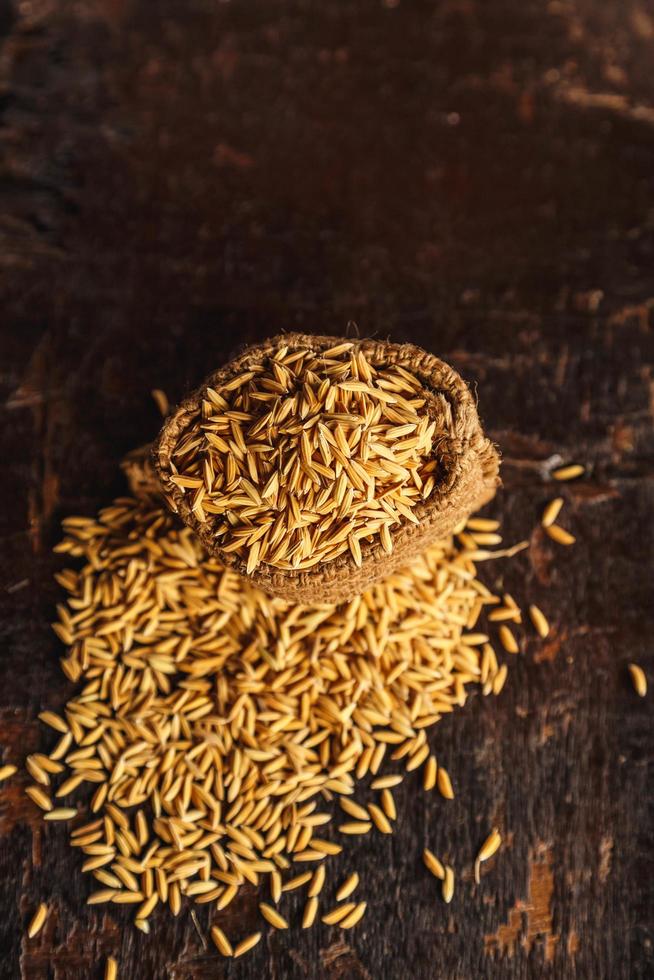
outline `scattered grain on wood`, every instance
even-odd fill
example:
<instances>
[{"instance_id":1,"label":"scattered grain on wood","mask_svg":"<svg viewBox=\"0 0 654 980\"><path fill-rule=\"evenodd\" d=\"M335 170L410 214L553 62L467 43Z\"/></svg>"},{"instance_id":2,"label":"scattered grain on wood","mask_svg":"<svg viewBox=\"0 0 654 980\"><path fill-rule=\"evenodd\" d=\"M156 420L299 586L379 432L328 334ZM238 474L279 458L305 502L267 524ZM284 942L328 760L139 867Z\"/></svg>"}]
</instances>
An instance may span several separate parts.
<instances>
[{"instance_id":1,"label":"scattered grain on wood","mask_svg":"<svg viewBox=\"0 0 654 980\"><path fill-rule=\"evenodd\" d=\"M561 497L557 497L548 502L544 509L541 520L542 526L546 528L552 525L556 520L564 504L564 499Z\"/></svg>"},{"instance_id":2,"label":"scattered grain on wood","mask_svg":"<svg viewBox=\"0 0 654 980\"><path fill-rule=\"evenodd\" d=\"M310 897L307 902L303 910L302 927L304 929L310 928L314 924L319 904L319 899L316 897Z\"/></svg>"},{"instance_id":3,"label":"scattered grain on wood","mask_svg":"<svg viewBox=\"0 0 654 980\"><path fill-rule=\"evenodd\" d=\"M282 880L294 863L321 861L342 848L316 831L332 818L317 805L335 795L349 819L345 833L376 828L388 835L397 812L390 791L403 777L378 774L385 758L402 759L409 770L423 766L423 784L453 798L449 776L429 753L424 731L466 700L466 685L477 683L500 690L505 676L489 658L486 633L474 629L482 609L499 601L477 578L477 563L496 553L460 546L452 536L430 548L420 559L347 604L298 606L245 585L154 499L120 498L94 518L69 518L58 552L81 562L80 569L59 574L69 595L59 609L58 634L68 648L61 669L81 690L66 704L65 719L45 711L42 720L63 736L51 757L35 754L28 761L38 783L30 797L45 809L46 785L72 796L93 785L90 822L71 832L71 843L84 851L84 869L104 886L103 900L132 906L140 929L158 901L178 916L183 899L226 909L246 882L255 885L268 874L272 900L309 882L303 925L315 919L325 866ZM370 772L382 805L362 806L351 799L356 783ZM331 458L353 459L359 443L332 430ZM336 914L357 924L366 906L345 903ZM44 819L69 820L79 812L74 807L51 809ZM259 941L258 933L237 945L232 954L240 957ZM230 418L229 438L240 451L239 418ZM262 902L263 916L287 923L273 907ZM477 525L469 534L495 534L496 527ZM251 486L242 488L254 508ZM301 533L313 535L310 521Z\"/></svg>"},{"instance_id":4,"label":"scattered grain on wood","mask_svg":"<svg viewBox=\"0 0 654 980\"><path fill-rule=\"evenodd\" d=\"M367 906L367 902L362 902L357 905L353 911L338 923L340 928L344 929L348 929L352 928L360 922L366 912Z\"/></svg>"},{"instance_id":5,"label":"scattered grain on wood","mask_svg":"<svg viewBox=\"0 0 654 980\"><path fill-rule=\"evenodd\" d=\"M445 866L442 887L442 896L444 901L449 904L452 900L454 892L454 870L449 866Z\"/></svg>"},{"instance_id":6,"label":"scattered grain on wood","mask_svg":"<svg viewBox=\"0 0 654 980\"><path fill-rule=\"evenodd\" d=\"M358 886L359 882L359 874L355 872L348 876L348 877L339 888L336 893L336 900L340 902L349 897L355 890Z\"/></svg>"},{"instance_id":7,"label":"scattered grain on wood","mask_svg":"<svg viewBox=\"0 0 654 980\"><path fill-rule=\"evenodd\" d=\"M635 663L629 663L628 668L634 689L640 697L645 697L647 693L647 679L642 667Z\"/></svg>"},{"instance_id":8,"label":"scattered grain on wood","mask_svg":"<svg viewBox=\"0 0 654 980\"><path fill-rule=\"evenodd\" d=\"M550 627L547 619L538 606L533 604L529 606L529 613L532 623L538 634L541 638L545 638L549 635Z\"/></svg>"},{"instance_id":9,"label":"scattered grain on wood","mask_svg":"<svg viewBox=\"0 0 654 980\"><path fill-rule=\"evenodd\" d=\"M580 464L570 464L552 471L552 477L558 481L567 481L575 479L581 476L585 473L585 467Z\"/></svg>"},{"instance_id":10,"label":"scattered grain on wood","mask_svg":"<svg viewBox=\"0 0 654 980\"><path fill-rule=\"evenodd\" d=\"M41 903L37 909L28 926L27 933L30 939L35 937L41 930L47 918L48 908L47 904Z\"/></svg>"},{"instance_id":11,"label":"scattered grain on wood","mask_svg":"<svg viewBox=\"0 0 654 980\"><path fill-rule=\"evenodd\" d=\"M247 937L236 946L233 951L233 957L237 958L248 952L257 945L261 938L262 932L257 932Z\"/></svg>"},{"instance_id":12,"label":"scattered grain on wood","mask_svg":"<svg viewBox=\"0 0 654 980\"><path fill-rule=\"evenodd\" d=\"M288 929L288 922L275 908L266 903L260 903L259 908L262 915L274 928L281 930Z\"/></svg>"},{"instance_id":13,"label":"scattered grain on wood","mask_svg":"<svg viewBox=\"0 0 654 980\"><path fill-rule=\"evenodd\" d=\"M329 925L333 925L338 923L349 915L356 907L356 903L349 902L351 903L344 903L333 908L329 912L322 916L322 922Z\"/></svg>"},{"instance_id":14,"label":"scattered grain on wood","mask_svg":"<svg viewBox=\"0 0 654 980\"><path fill-rule=\"evenodd\" d=\"M567 546L574 544L576 540L575 536L557 524L552 524L545 527L546 534L553 540L558 543Z\"/></svg>"},{"instance_id":15,"label":"scattered grain on wood","mask_svg":"<svg viewBox=\"0 0 654 980\"><path fill-rule=\"evenodd\" d=\"M426 792L431 790L436 786L437 770L437 761L435 756L430 755L425 764L423 771L423 788Z\"/></svg>"},{"instance_id":16,"label":"scattered grain on wood","mask_svg":"<svg viewBox=\"0 0 654 980\"><path fill-rule=\"evenodd\" d=\"M501 624L498 631L500 641L505 651L512 654L519 654L519 646L514 634L509 627L504 624Z\"/></svg>"},{"instance_id":17,"label":"scattered grain on wood","mask_svg":"<svg viewBox=\"0 0 654 980\"><path fill-rule=\"evenodd\" d=\"M211 927L211 937L216 947L221 954L226 957L232 957L234 953L232 945L223 930L219 926L215 925Z\"/></svg>"},{"instance_id":18,"label":"scattered grain on wood","mask_svg":"<svg viewBox=\"0 0 654 980\"><path fill-rule=\"evenodd\" d=\"M498 829L494 827L490 834L482 845L476 857L474 868L474 875L476 883L480 884L480 865L494 855L501 845L502 839Z\"/></svg>"},{"instance_id":19,"label":"scattered grain on wood","mask_svg":"<svg viewBox=\"0 0 654 980\"><path fill-rule=\"evenodd\" d=\"M423 860L425 865L432 874L441 881L445 879L445 868L439 859L435 856L431 850L425 848L423 852Z\"/></svg>"},{"instance_id":20,"label":"scattered grain on wood","mask_svg":"<svg viewBox=\"0 0 654 980\"><path fill-rule=\"evenodd\" d=\"M454 793L449 773L441 766L439 766L437 776L437 784L440 794L447 799L454 799Z\"/></svg>"}]
</instances>

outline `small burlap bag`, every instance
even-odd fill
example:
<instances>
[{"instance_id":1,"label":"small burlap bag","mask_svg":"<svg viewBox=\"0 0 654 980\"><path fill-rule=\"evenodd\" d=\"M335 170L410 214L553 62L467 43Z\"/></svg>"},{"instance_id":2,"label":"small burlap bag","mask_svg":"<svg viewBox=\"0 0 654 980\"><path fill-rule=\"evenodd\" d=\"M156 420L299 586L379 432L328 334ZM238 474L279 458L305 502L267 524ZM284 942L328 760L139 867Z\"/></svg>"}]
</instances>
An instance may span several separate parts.
<instances>
[{"instance_id":1,"label":"small burlap bag","mask_svg":"<svg viewBox=\"0 0 654 980\"><path fill-rule=\"evenodd\" d=\"M209 386L215 389L264 359L282 345L292 349L303 348L318 353L341 342L337 337L285 334L249 348L209 376L200 388L189 395L167 419L153 448L153 459L167 503L197 534L208 551L269 594L304 603L338 602L350 599L399 568L408 564L435 541L446 536L467 516L493 498L499 483L499 456L493 444L484 436L472 395L460 376L447 364L416 346L369 340L354 341L354 349L361 349L370 363L376 366L399 364L423 382L428 416L437 419L442 429L435 438L434 452L439 461L438 479L430 496L413 508L419 524L404 522L393 530L393 551L389 556L376 535L371 542L361 540L362 566L358 568L349 552L308 570L286 571L262 564L247 576L245 559L235 554L222 552L213 535L214 518L199 522L184 494L171 480L173 451L198 411L204 390Z\"/></svg>"}]
</instances>

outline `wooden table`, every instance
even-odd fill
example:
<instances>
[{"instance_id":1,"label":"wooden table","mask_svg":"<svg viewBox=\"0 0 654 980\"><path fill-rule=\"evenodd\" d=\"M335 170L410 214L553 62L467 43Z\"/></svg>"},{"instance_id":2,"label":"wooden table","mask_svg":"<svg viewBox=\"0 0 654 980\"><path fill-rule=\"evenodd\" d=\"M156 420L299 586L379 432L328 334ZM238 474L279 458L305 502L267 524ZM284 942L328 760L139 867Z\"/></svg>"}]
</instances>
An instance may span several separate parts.
<instances>
[{"instance_id":1,"label":"wooden table","mask_svg":"<svg viewBox=\"0 0 654 980\"><path fill-rule=\"evenodd\" d=\"M203 944L189 915L159 917L149 938L127 926L127 918L84 906L89 889L61 828L43 825L16 777L0 788L1 977L30 980L100 978L106 954L117 952L121 980L232 978L379 980L510 978L641 978L654 975L653 897L652 695L640 701L628 681L626 662L639 661L654 681L652 602L654 211L654 11L647 1L609 5L598 0L441 0L358 0L320 5L286 0L159 0L29 0L0 8L2 99L0 194L2 326L0 341L2 398L0 739L8 762L45 743L37 712L60 705L72 689L58 669L60 646L49 627L59 595L52 552L62 515L93 512L124 488L117 462L126 451L152 437L160 422L149 389L163 387L174 401L237 345L285 328L378 336L418 343L451 361L477 389L482 417L504 454L504 488L488 511L502 518L507 540L530 537L530 552L484 571L489 583L542 606L555 627L547 642L526 641L499 699L478 697L431 731L430 740L456 783L453 803L421 792L417 778L399 788L397 833L363 841L332 862L334 879L356 867L370 906L363 926L344 936L328 926L270 934L251 957L228 965ZM574 549L552 546L537 528L540 507L554 494L547 470L557 457L587 463L588 477L565 488L565 523L579 538ZM461 868L453 903L446 908L420 860L426 842ZM477 887L466 868L491 825L499 824L506 842ZM45 931L30 943L24 937L26 920L42 897L53 904ZM257 921L253 889L231 913L244 929Z\"/></svg>"}]
</instances>

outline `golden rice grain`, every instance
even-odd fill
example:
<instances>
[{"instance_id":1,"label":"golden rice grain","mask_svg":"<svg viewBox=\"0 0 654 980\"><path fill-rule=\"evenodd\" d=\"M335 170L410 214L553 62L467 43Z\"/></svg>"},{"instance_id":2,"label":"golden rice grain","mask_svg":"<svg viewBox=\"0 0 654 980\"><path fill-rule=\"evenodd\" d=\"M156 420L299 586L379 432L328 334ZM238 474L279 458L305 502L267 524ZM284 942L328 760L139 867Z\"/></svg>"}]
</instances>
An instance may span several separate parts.
<instances>
[{"instance_id":1,"label":"golden rice grain","mask_svg":"<svg viewBox=\"0 0 654 980\"><path fill-rule=\"evenodd\" d=\"M106 960L104 976L104 980L116 980L118 973L118 965L116 959L110 955Z\"/></svg>"},{"instance_id":2,"label":"golden rice grain","mask_svg":"<svg viewBox=\"0 0 654 980\"><path fill-rule=\"evenodd\" d=\"M277 929L283 930L288 928L288 921L273 907L266 903L262 902L259 906L260 911L264 918L273 926Z\"/></svg>"},{"instance_id":3,"label":"golden rice grain","mask_svg":"<svg viewBox=\"0 0 654 980\"><path fill-rule=\"evenodd\" d=\"M345 918L356 908L356 903L351 902L338 905L321 917L324 924L333 925L338 923Z\"/></svg>"},{"instance_id":4,"label":"golden rice grain","mask_svg":"<svg viewBox=\"0 0 654 980\"><path fill-rule=\"evenodd\" d=\"M504 664L498 670L493 681L493 693L495 696L499 695L505 683L508 671L506 664Z\"/></svg>"},{"instance_id":5,"label":"golden rice grain","mask_svg":"<svg viewBox=\"0 0 654 980\"><path fill-rule=\"evenodd\" d=\"M400 774L395 775L390 775L374 779L370 785L371 790L380 790L393 788L400 784L403 780L403 776Z\"/></svg>"},{"instance_id":6,"label":"golden rice grain","mask_svg":"<svg viewBox=\"0 0 654 980\"><path fill-rule=\"evenodd\" d=\"M349 897L356 889L359 883L359 875L355 872L348 876L348 877L339 888L336 893L336 900L340 902Z\"/></svg>"},{"instance_id":7,"label":"golden rice grain","mask_svg":"<svg viewBox=\"0 0 654 980\"><path fill-rule=\"evenodd\" d=\"M511 621L519 624L522 620L521 614L519 609L511 607L499 607L488 614L488 618L490 622L502 622Z\"/></svg>"},{"instance_id":8,"label":"golden rice grain","mask_svg":"<svg viewBox=\"0 0 654 980\"><path fill-rule=\"evenodd\" d=\"M6 780L17 772L17 767L10 764L6 764L0 768L0 781Z\"/></svg>"},{"instance_id":9,"label":"golden rice grain","mask_svg":"<svg viewBox=\"0 0 654 980\"><path fill-rule=\"evenodd\" d=\"M60 733L65 734L69 731L69 726L61 717L54 712L47 710L39 713L38 717L42 722Z\"/></svg>"},{"instance_id":10,"label":"golden rice grain","mask_svg":"<svg viewBox=\"0 0 654 980\"><path fill-rule=\"evenodd\" d=\"M440 880L444 880L445 876L445 871L444 867L438 858L434 855L432 851L428 849L424 849L423 854L423 860L425 865L432 874Z\"/></svg>"},{"instance_id":11,"label":"golden rice grain","mask_svg":"<svg viewBox=\"0 0 654 980\"><path fill-rule=\"evenodd\" d=\"M442 885L442 896L444 901L449 904L453 898L454 890L454 870L449 866L444 866L444 875Z\"/></svg>"},{"instance_id":12,"label":"golden rice grain","mask_svg":"<svg viewBox=\"0 0 654 980\"><path fill-rule=\"evenodd\" d=\"M302 927L304 929L309 928L314 924L318 908L319 901L317 897L310 897L307 902L303 910Z\"/></svg>"},{"instance_id":13,"label":"golden rice grain","mask_svg":"<svg viewBox=\"0 0 654 980\"><path fill-rule=\"evenodd\" d=\"M397 820L397 813L394 799L389 789L383 789L380 798L383 811L389 820Z\"/></svg>"},{"instance_id":14,"label":"golden rice grain","mask_svg":"<svg viewBox=\"0 0 654 980\"><path fill-rule=\"evenodd\" d=\"M440 794L447 799L454 799L454 793L450 777L446 769L439 765L437 776L437 784Z\"/></svg>"},{"instance_id":15,"label":"golden rice grain","mask_svg":"<svg viewBox=\"0 0 654 980\"><path fill-rule=\"evenodd\" d=\"M342 833L349 835L360 835L368 833L372 826L371 821L352 821L339 825L338 830Z\"/></svg>"},{"instance_id":16,"label":"golden rice grain","mask_svg":"<svg viewBox=\"0 0 654 980\"><path fill-rule=\"evenodd\" d=\"M276 905L280 900L282 892L282 877L277 869L270 870L270 884L271 896Z\"/></svg>"},{"instance_id":17,"label":"golden rice grain","mask_svg":"<svg viewBox=\"0 0 654 980\"><path fill-rule=\"evenodd\" d=\"M55 808L44 814L44 820L49 821L60 821L72 819L79 813L75 808Z\"/></svg>"},{"instance_id":18,"label":"golden rice grain","mask_svg":"<svg viewBox=\"0 0 654 980\"><path fill-rule=\"evenodd\" d=\"M347 797L340 797L339 802L342 809L349 815L361 821L366 821L370 819L367 810Z\"/></svg>"},{"instance_id":19,"label":"golden rice grain","mask_svg":"<svg viewBox=\"0 0 654 980\"><path fill-rule=\"evenodd\" d=\"M381 833L388 834L392 834L392 827L385 813L375 804L368 804L368 810L371 818L376 827Z\"/></svg>"},{"instance_id":20,"label":"golden rice grain","mask_svg":"<svg viewBox=\"0 0 654 980\"><path fill-rule=\"evenodd\" d=\"M549 624L545 616L538 606L533 604L529 606L529 613L532 623L538 634L541 638L545 638L548 636L550 629Z\"/></svg>"},{"instance_id":21,"label":"golden rice grain","mask_svg":"<svg viewBox=\"0 0 654 980\"><path fill-rule=\"evenodd\" d=\"M51 811L53 808L53 804L49 796L37 785L35 785L26 787L25 792L28 797L41 809L45 811Z\"/></svg>"},{"instance_id":22,"label":"golden rice grain","mask_svg":"<svg viewBox=\"0 0 654 980\"><path fill-rule=\"evenodd\" d=\"M647 678L642 668L637 663L629 663L628 668L634 689L640 697L645 697L647 693Z\"/></svg>"},{"instance_id":23,"label":"golden rice grain","mask_svg":"<svg viewBox=\"0 0 654 980\"><path fill-rule=\"evenodd\" d=\"M219 952L226 957L231 957L234 955L234 951L228 938L222 929L217 925L212 925L210 933L214 944Z\"/></svg>"},{"instance_id":24,"label":"golden rice grain","mask_svg":"<svg viewBox=\"0 0 654 980\"><path fill-rule=\"evenodd\" d=\"M309 898L317 897L320 893L324 885L326 874L325 866L321 865L314 873L311 878L311 882L307 891L307 894Z\"/></svg>"},{"instance_id":25,"label":"golden rice grain","mask_svg":"<svg viewBox=\"0 0 654 980\"><path fill-rule=\"evenodd\" d=\"M557 497L548 502L544 509L541 520L541 525L546 528L552 525L556 520L564 504L564 499L561 497Z\"/></svg>"},{"instance_id":26,"label":"golden rice grain","mask_svg":"<svg viewBox=\"0 0 654 980\"><path fill-rule=\"evenodd\" d=\"M107 889L101 889L91 894L87 899L87 904L91 905L100 904L113 901L113 899L116 894L116 889L105 888Z\"/></svg>"},{"instance_id":27,"label":"golden rice grain","mask_svg":"<svg viewBox=\"0 0 654 980\"><path fill-rule=\"evenodd\" d=\"M430 791L435 787L437 775L437 761L435 756L430 755L425 764L423 771L423 790Z\"/></svg>"},{"instance_id":28,"label":"golden rice grain","mask_svg":"<svg viewBox=\"0 0 654 980\"><path fill-rule=\"evenodd\" d=\"M493 519L474 517L470 517L466 522L466 528L474 532L493 532L498 530L500 526L500 522Z\"/></svg>"},{"instance_id":29,"label":"golden rice grain","mask_svg":"<svg viewBox=\"0 0 654 980\"><path fill-rule=\"evenodd\" d=\"M300 887L310 881L314 877L313 873L309 871L301 874L283 883L282 890L284 892L290 891Z\"/></svg>"},{"instance_id":30,"label":"golden rice grain","mask_svg":"<svg viewBox=\"0 0 654 980\"><path fill-rule=\"evenodd\" d=\"M350 914L340 920L339 927L343 929L349 929L354 927L362 918L366 912L367 904L366 902L360 902Z\"/></svg>"},{"instance_id":31,"label":"golden rice grain","mask_svg":"<svg viewBox=\"0 0 654 980\"><path fill-rule=\"evenodd\" d=\"M247 937L236 946L233 951L233 957L237 958L243 955L257 945L261 938L261 932L257 932Z\"/></svg>"},{"instance_id":32,"label":"golden rice grain","mask_svg":"<svg viewBox=\"0 0 654 980\"><path fill-rule=\"evenodd\" d=\"M480 865L494 855L501 845L502 839L498 830L495 826L485 841L479 851L476 858L474 868L475 883L480 884Z\"/></svg>"},{"instance_id":33,"label":"golden rice grain","mask_svg":"<svg viewBox=\"0 0 654 980\"><path fill-rule=\"evenodd\" d=\"M514 635L508 626L501 624L498 631L500 641L506 652L513 654L519 653L519 647Z\"/></svg>"},{"instance_id":34,"label":"golden rice grain","mask_svg":"<svg viewBox=\"0 0 654 980\"><path fill-rule=\"evenodd\" d=\"M578 464L571 464L552 471L552 476L555 480L562 481L568 481L582 476L585 472L585 466Z\"/></svg>"},{"instance_id":35,"label":"golden rice grain","mask_svg":"<svg viewBox=\"0 0 654 980\"><path fill-rule=\"evenodd\" d=\"M27 933L29 938L34 938L39 933L43 926L47 917L48 909L47 904L41 903L38 907L28 926Z\"/></svg>"},{"instance_id":36,"label":"golden rice grain","mask_svg":"<svg viewBox=\"0 0 654 980\"><path fill-rule=\"evenodd\" d=\"M554 541L563 545L569 546L575 543L576 539L575 536L563 528L556 524L552 524L545 527L546 534Z\"/></svg>"}]
</instances>

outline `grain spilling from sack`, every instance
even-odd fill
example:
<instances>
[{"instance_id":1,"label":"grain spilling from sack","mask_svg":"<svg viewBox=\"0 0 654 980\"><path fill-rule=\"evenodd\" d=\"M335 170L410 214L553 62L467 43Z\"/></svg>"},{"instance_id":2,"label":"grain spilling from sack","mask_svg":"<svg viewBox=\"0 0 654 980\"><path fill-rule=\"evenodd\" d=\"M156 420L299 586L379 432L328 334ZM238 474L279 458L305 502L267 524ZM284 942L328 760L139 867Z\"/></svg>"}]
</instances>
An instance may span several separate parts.
<instances>
[{"instance_id":1,"label":"grain spilling from sack","mask_svg":"<svg viewBox=\"0 0 654 980\"><path fill-rule=\"evenodd\" d=\"M183 899L224 909L247 881L258 886L266 876L275 895L313 880L318 873L299 874L317 862L321 880L310 886L304 924L314 922L327 856L340 851L352 832L372 829L391 834L396 813L390 790L400 777L376 775L386 759L408 771L424 767L426 783L452 796L448 774L429 753L426 730L466 701L468 684L479 684L490 694L502 672L487 635L476 628L484 608L500 604L476 575L476 541L466 548L464 532L429 549L418 561L348 603L303 606L267 596L205 553L200 541L156 500L124 497L92 518L66 518L65 537L56 550L78 563L56 575L68 595L54 629L69 649L61 664L68 678L82 686L60 715L47 711L42 718L60 739L51 754L37 756L32 767L49 781L31 788L43 810L59 794L67 805L80 794L90 795L91 819L73 829L70 842L84 854L83 870L99 882L88 902L133 906L136 926L148 932L148 916L161 903L177 916ZM352 798L357 781L373 774L381 802L360 806ZM352 823L328 834L334 797L339 798ZM358 903L342 917L349 929L362 917L366 903ZM264 902L265 917L279 928L287 920ZM70 804L44 814L71 818L78 810ZM248 939L232 945L236 956L251 947ZM226 956L232 944L217 933Z\"/></svg>"}]
</instances>

